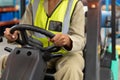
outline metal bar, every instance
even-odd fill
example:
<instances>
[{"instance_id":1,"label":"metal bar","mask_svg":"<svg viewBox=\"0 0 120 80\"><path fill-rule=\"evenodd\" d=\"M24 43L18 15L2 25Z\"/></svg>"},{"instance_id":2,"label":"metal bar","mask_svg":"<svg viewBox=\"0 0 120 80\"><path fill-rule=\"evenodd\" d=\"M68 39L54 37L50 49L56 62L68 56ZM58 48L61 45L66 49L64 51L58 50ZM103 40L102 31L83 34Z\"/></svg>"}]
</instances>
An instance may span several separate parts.
<instances>
[{"instance_id":1,"label":"metal bar","mask_svg":"<svg viewBox=\"0 0 120 80\"><path fill-rule=\"evenodd\" d=\"M86 65L85 70L85 76L84 80L100 80L100 65L99 67L100 63L98 57L98 40L100 24L100 14L101 16L100 11L100 0L87 0L88 2L88 7L87 22L87 29L86 27L87 31L87 47L86 45L87 50L85 56L85 67Z\"/></svg>"},{"instance_id":2,"label":"metal bar","mask_svg":"<svg viewBox=\"0 0 120 80\"><path fill-rule=\"evenodd\" d=\"M115 6L115 1L117 0L112 0L111 4L112 2L112 14L111 18L112 32L112 59L115 60L116 60L116 56L115 58L116 54L116 50L115 48L116 46L116 32L115 34L116 30L116 21L115 23L116 19L116 15Z\"/></svg>"},{"instance_id":3,"label":"metal bar","mask_svg":"<svg viewBox=\"0 0 120 80\"><path fill-rule=\"evenodd\" d=\"M20 3L21 7L21 14L20 12L21 16L22 17L25 11L25 6L26 8L25 1L26 0L21 0L21 5Z\"/></svg>"}]
</instances>

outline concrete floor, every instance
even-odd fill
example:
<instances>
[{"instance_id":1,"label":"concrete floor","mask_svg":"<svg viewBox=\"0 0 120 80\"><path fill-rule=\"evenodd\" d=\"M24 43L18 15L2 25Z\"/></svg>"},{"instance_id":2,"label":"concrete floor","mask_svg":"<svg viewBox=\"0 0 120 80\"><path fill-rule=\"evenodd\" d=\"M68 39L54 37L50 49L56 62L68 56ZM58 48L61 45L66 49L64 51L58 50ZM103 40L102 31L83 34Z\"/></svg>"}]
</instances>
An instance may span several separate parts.
<instances>
[{"instance_id":1,"label":"concrete floor","mask_svg":"<svg viewBox=\"0 0 120 80\"><path fill-rule=\"evenodd\" d=\"M4 37L3 40L4 41L0 43L0 56L4 54L10 54L4 50L5 47L9 47L13 49L18 45L8 44L7 45L7 41ZM120 43L120 40L117 40L117 43ZM120 75L119 78L118 80L120 80ZM120 73L120 69L119 67L119 71ZM120 63L119 65L120 68ZM118 61L120 62L120 60Z\"/></svg>"}]
</instances>

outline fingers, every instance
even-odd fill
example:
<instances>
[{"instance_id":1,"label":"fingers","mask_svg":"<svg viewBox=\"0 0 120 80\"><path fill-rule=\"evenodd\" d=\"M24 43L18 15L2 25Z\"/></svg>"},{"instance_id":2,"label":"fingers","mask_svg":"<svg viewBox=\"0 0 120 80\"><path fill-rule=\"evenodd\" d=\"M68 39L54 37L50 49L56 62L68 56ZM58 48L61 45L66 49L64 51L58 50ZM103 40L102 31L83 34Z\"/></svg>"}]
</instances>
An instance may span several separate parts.
<instances>
[{"instance_id":1,"label":"fingers","mask_svg":"<svg viewBox=\"0 0 120 80\"><path fill-rule=\"evenodd\" d=\"M7 39L11 42L15 41L18 37L18 31L15 31L12 35L10 32L10 28L6 28L4 32L4 35L6 38Z\"/></svg>"},{"instance_id":2,"label":"fingers","mask_svg":"<svg viewBox=\"0 0 120 80\"><path fill-rule=\"evenodd\" d=\"M70 45L70 39L68 35L64 34L56 34L55 37L54 37L51 39L49 40L51 41L57 46L63 46Z\"/></svg>"}]
</instances>

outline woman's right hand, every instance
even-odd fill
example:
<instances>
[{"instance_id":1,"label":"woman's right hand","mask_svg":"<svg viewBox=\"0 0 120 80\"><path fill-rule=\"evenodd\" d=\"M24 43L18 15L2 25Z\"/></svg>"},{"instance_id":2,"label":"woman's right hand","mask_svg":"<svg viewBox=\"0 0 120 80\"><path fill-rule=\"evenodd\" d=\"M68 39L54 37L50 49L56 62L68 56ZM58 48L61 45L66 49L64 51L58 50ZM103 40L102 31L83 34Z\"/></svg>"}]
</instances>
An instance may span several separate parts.
<instances>
[{"instance_id":1,"label":"woman's right hand","mask_svg":"<svg viewBox=\"0 0 120 80\"><path fill-rule=\"evenodd\" d=\"M9 42L13 42L18 39L18 31L15 31L12 35L10 32L10 28L6 28L4 32L4 35Z\"/></svg>"}]
</instances>

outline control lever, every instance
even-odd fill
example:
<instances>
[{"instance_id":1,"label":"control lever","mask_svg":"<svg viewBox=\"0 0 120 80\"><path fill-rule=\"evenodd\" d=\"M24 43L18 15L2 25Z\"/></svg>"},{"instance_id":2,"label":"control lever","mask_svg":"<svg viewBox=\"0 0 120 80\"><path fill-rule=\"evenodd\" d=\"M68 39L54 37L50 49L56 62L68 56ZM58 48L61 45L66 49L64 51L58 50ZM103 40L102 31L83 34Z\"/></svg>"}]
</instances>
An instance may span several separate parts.
<instances>
[{"instance_id":1,"label":"control lever","mask_svg":"<svg viewBox=\"0 0 120 80\"><path fill-rule=\"evenodd\" d=\"M5 47L4 50L8 52L11 52L12 50L13 49L9 47Z\"/></svg>"}]
</instances>

